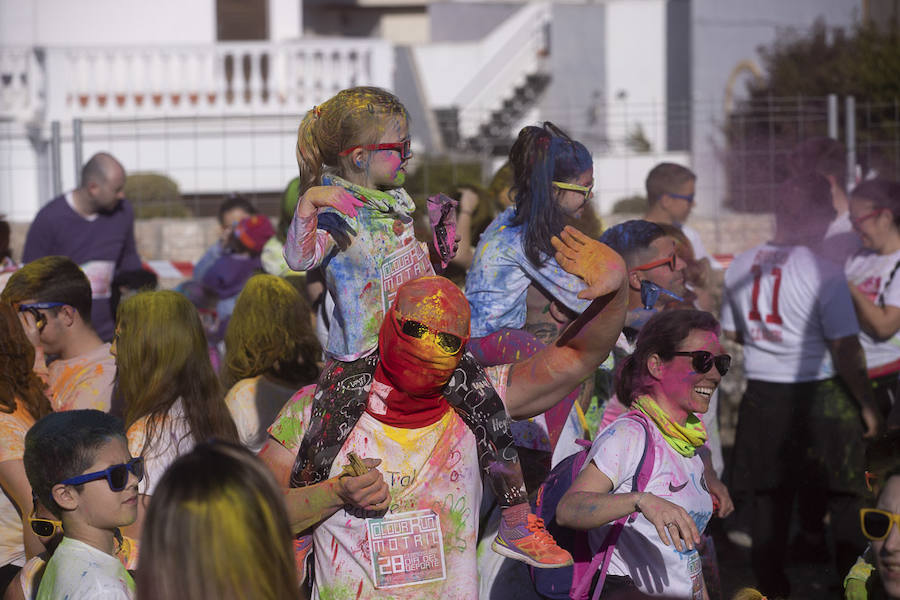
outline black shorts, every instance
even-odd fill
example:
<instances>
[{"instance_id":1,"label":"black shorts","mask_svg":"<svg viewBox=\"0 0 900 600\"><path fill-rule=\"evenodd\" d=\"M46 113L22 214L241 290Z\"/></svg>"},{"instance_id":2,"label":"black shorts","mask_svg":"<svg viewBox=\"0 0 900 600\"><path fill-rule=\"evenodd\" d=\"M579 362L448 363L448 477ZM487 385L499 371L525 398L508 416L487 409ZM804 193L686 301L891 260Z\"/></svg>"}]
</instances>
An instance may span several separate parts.
<instances>
[{"instance_id":1,"label":"black shorts","mask_svg":"<svg viewBox=\"0 0 900 600\"><path fill-rule=\"evenodd\" d=\"M836 379L788 384L749 380L746 391L741 402L734 451L734 476L731 488L746 491L765 491L790 487L808 486L825 491L860 495L865 494L863 425L859 408L842 382Z\"/></svg>"}]
</instances>

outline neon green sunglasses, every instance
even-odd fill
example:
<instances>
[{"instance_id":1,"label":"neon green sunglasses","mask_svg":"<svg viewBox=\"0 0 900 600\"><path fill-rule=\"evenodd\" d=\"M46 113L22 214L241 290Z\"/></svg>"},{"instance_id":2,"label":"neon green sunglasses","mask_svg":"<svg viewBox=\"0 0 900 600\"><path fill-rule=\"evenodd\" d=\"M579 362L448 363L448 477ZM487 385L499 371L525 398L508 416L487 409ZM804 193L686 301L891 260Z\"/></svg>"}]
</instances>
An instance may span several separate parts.
<instances>
[{"instance_id":1,"label":"neon green sunglasses","mask_svg":"<svg viewBox=\"0 0 900 600\"><path fill-rule=\"evenodd\" d=\"M587 198L592 194L593 185L589 186L583 186L571 183L555 181L552 181L552 185L557 188L562 190L573 191L581 193Z\"/></svg>"}]
</instances>

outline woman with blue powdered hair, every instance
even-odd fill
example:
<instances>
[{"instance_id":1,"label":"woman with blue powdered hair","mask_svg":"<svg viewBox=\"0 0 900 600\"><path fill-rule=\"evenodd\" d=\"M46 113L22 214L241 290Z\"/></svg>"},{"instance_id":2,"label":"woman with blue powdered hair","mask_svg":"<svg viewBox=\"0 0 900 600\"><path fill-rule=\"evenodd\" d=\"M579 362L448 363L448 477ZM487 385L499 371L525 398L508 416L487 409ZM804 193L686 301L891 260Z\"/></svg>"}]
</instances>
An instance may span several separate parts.
<instances>
[{"instance_id":1,"label":"woman with blue powdered hair","mask_svg":"<svg viewBox=\"0 0 900 600\"><path fill-rule=\"evenodd\" d=\"M577 316L589 303L577 296L586 286L581 279L565 271L555 260L551 238L560 234L566 224L577 224L592 196L593 168L590 154L584 145L572 139L548 121L541 127L529 126L522 129L510 152L514 181L511 193L514 204L499 215L482 235L466 280L466 295L472 307L472 337L477 338L499 334L504 329L520 330L526 327L526 291L532 283L540 285L562 310Z\"/></svg>"},{"instance_id":2,"label":"woman with blue powdered hair","mask_svg":"<svg viewBox=\"0 0 900 600\"><path fill-rule=\"evenodd\" d=\"M555 259L551 240L570 224L584 232L587 224L582 219L592 197L593 177L592 157L586 147L548 121L541 125L522 128L510 152L513 181L510 194L513 204L497 216L482 234L467 276L465 291L472 308L472 337L468 347L483 365L502 364L522 360L557 338L565 327L589 305L579 296L586 286L580 278L565 271ZM579 436L581 420L573 407L580 393L580 388L532 423L513 423L513 434L518 446L552 454L556 448L577 450L577 446L558 442Z\"/></svg>"}]
</instances>

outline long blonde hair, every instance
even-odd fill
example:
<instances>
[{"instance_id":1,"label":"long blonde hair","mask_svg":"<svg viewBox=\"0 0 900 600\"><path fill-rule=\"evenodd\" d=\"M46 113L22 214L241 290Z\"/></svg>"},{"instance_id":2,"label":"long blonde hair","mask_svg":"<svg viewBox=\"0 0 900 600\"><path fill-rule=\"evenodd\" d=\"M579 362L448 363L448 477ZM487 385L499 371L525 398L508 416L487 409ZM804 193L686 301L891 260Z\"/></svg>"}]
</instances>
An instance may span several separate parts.
<instances>
[{"instance_id":1,"label":"long blonde hair","mask_svg":"<svg viewBox=\"0 0 900 600\"><path fill-rule=\"evenodd\" d=\"M142 532L140 566L136 576L137 596L143 600L293 600L300 595L287 515L282 496L271 474L251 452L232 444L204 443L175 461L166 472L155 490Z\"/></svg>"},{"instance_id":2,"label":"long blonde hair","mask_svg":"<svg viewBox=\"0 0 900 600\"><path fill-rule=\"evenodd\" d=\"M117 310L116 357L119 389L125 400L125 420L127 428L143 417L149 417L144 450L153 446L159 434L158 426L179 397L194 440L198 442L213 438L236 442L238 438L236 427L224 402L223 390L210 362L205 334L197 310L185 296L172 290L142 292L122 302Z\"/></svg>"},{"instance_id":3,"label":"long blonde hair","mask_svg":"<svg viewBox=\"0 0 900 600\"><path fill-rule=\"evenodd\" d=\"M320 182L325 167L331 167L341 174L347 166L350 157L339 156L340 152L356 145L375 144L383 132L386 120L393 118L401 118L408 121L408 112L396 96L385 90L375 87L356 87L343 90L322 104L308 111L299 125L296 152L300 176L300 194Z\"/></svg>"},{"instance_id":4,"label":"long blonde hair","mask_svg":"<svg viewBox=\"0 0 900 600\"><path fill-rule=\"evenodd\" d=\"M222 376L225 387L230 387L240 380L262 374L271 374L299 387L315 381L319 374L317 362L321 354L321 347L312 327L309 306L295 288L283 278L267 274L259 274L250 278L238 297L225 334L226 351Z\"/></svg>"}]
</instances>

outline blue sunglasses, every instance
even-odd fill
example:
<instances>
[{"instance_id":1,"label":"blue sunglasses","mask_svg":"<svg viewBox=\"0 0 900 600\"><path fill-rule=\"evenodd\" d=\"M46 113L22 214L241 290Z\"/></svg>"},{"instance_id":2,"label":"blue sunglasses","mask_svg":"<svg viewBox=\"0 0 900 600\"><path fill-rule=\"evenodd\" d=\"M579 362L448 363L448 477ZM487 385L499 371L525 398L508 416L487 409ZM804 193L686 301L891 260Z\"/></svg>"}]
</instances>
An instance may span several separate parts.
<instances>
[{"instance_id":1,"label":"blue sunglasses","mask_svg":"<svg viewBox=\"0 0 900 600\"><path fill-rule=\"evenodd\" d=\"M674 198L681 199L688 201L689 203L693 204L694 200L694 194L686 195L678 194L670 192L666 192L667 195Z\"/></svg>"},{"instance_id":2,"label":"blue sunglasses","mask_svg":"<svg viewBox=\"0 0 900 600\"><path fill-rule=\"evenodd\" d=\"M39 311L42 310L65 306L67 303L57 302L35 302L37 303L23 304L18 305L18 312L28 312L32 314L39 332L42 332L47 323L46 316Z\"/></svg>"},{"instance_id":3,"label":"blue sunglasses","mask_svg":"<svg viewBox=\"0 0 900 600\"><path fill-rule=\"evenodd\" d=\"M105 478L111 490L115 492L121 491L128 485L128 472L133 473L140 482L143 478L144 472L144 461L142 457L136 457L123 464L119 464L111 466L104 470L80 475L65 480L59 483L66 485L80 485L88 482Z\"/></svg>"}]
</instances>

